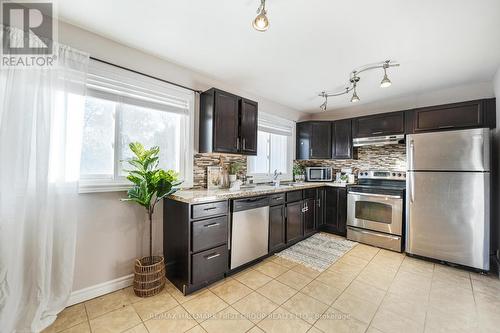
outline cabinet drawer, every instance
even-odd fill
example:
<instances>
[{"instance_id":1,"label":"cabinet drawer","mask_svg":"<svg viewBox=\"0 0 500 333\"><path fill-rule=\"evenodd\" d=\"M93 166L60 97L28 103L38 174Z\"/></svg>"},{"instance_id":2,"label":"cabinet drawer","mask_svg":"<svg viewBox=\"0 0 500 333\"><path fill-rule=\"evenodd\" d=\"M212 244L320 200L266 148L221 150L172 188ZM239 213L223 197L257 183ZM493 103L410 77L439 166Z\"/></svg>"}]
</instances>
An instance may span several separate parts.
<instances>
[{"instance_id":1,"label":"cabinet drawer","mask_svg":"<svg viewBox=\"0 0 500 333\"><path fill-rule=\"evenodd\" d=\"M192 256L192 284L197 284L205 282L223 275L227 271L228 265L228 252L227 247L228 246L224 245L219 247L196 254Z\"/></svg>"},{"instance_id":2,"label":"cabinet drawer","mask_svg":"<svg viewBox=\"0 0 500 333\"><path fill-rule=\"evenodd\" d=\"M285 193L281 193L277 194L273 194L269 196L269 198L270 206L279 205L285 203Z\"/></svg>"},{"instance_id":3,"label":"cabinet drawer","mask_svg":"<svg viewBox=\"0 0 500 333\"><path fill-rule=\"evenodd\" d=\"M228 204L226 200L221 202L216 202L204 204L192 205L192 218L195 219L207 217L211 216L227 214L228 210Z\"/></svg>"},{"instance_id":4,"label":"cabinet drawer","mask_svg":"<svg viewBox=\"0 0 500 333\"><path fill-rule=\"evenodd\" d=\"M222 217L214 218L206 220L197 221L192 223L192 251L196 252L214 247L227 242L227 227L228 219L227 215Z\"/></svg>"},{"instance_id":5,"label":"cabinet drawer","mask_svg":"<svg viewBox=\"0 0 500 333\"><path fill-rule=\"evenodd\" d=\"M292 202L302 200L302 190L298 190L300 191L291 191L286 193L286 202Z\"/></svg>"}]
</instances>

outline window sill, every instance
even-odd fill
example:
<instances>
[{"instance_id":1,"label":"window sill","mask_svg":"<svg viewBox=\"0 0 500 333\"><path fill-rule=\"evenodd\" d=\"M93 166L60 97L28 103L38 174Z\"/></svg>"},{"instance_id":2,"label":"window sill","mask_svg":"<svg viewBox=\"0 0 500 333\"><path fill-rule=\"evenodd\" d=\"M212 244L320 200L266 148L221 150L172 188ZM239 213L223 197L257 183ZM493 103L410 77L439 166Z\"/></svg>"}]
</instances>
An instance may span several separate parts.
<instances>
[{"instance_id":1,"label":"window sill","mask_svg":"<svg viewBox=\"0 0 500 333\"><path fill-rule=\"evenodd\" d=\"M104 181L100 181L80 180L79 183L78 193L81 194L96 193L119 192L125 192L129 190L133 185L129 182L122 182ZM181 190L186 189L192 187L192 183L185 182L181 184Z\"/></svg>"},{"instance_id":2,"label":"window sill","mask_svg":"<svg viewBox=\"0 0 500 333\"><path fill-rule=\"evenodd\" d=\"M259 183L267 183L272 182L273 175L263 174L248 174L247 176L253 177L252 178L254 183L258 184ZM278 179L281 182L293 181L293 176L291 175L285 174L281 174Z\"/></svg>"},{"instance_id":3,"label":"window sill","mask_svg":"<svg viewBox=\"0 0 500 333\"><path fill-rule=\"evenodd\" d=\"M126 192L133 186L129 183L105 182L99 181L101 182L91 181L82 181L82 179L79 183L79 187L78 194L94 193L117 192Z\"/></svg>"}]
</instances>

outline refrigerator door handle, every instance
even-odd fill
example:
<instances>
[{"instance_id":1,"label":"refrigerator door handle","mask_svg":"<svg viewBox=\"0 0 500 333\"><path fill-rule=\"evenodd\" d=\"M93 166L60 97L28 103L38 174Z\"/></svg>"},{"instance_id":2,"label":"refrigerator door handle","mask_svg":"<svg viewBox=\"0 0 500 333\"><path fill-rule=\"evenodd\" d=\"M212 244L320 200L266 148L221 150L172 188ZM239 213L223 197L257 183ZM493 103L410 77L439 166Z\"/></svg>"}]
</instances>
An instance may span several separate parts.
<instances>
[{"instance_id":1,"label":"refrigerator door handle","mask_svg":"<svg viewBox=\"0 0 500 333\"><path fill-rule=\"evenodd\" d=\"M411 139L409 144L410 146L410 150L408 162L409 162L408 169L409 171L413 171L414 169L414 160L415 148L414 141L415 140Z\"/></svg>"},{"instance_id":2,"label":"refrigerator door handle","mask_svg":"<svg viewBox=\"0 0 500 333\"><path fill-rule=\"evenodd\" d=\"M414 187L415 177L414 172L409 172L410 179L409 180L409 190L410 200L410 204L413 204L414 202Z\"/></svg>"}]
</instances>

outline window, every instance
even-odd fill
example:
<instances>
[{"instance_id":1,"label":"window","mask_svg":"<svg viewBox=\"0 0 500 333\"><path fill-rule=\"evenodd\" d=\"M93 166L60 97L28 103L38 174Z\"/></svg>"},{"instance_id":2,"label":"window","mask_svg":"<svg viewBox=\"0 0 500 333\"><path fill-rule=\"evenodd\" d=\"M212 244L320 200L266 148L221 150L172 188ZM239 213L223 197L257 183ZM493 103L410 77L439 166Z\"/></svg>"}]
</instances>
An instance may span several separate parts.
<instances>
[{"instance_id":1,"label":"window","mask_svg":"<svg viewBox=\"0 0 500 333\"><path fill-rule=\"evenodd\" d=\"M178 172L184 181L183 186L192 186L192 149L193 125L192 118L194 99L193 94L167 84L159 83L152 79L145 78L137 74L125 73L98 63L93 63L88 80L88 93L85 102L80 179L80 192L97 192L123 190L131 186L126 177L126 170L129 166L126 160L133 156L128 146L131 142L140 141L145 147L160 146L159 168L172 169Z\"/></svg>"},{"instance_id":2,"label":"window","mask_svg":"<svg viewBox=\"0 0 500 333\"><path fill-rule=\"evenodd\" d=\"M258 153L257 156L252 156L248 158L248 174L254 177L256 182L266 182L270 180L275 170L282 173L281 179L286 180L292 179L292 172L291 172L293 160L294 144L293 138L294 132L294 122L289 121L284 119L265 114L259 114L259 124L257 148Z\"/></svg>"}]
</instances>

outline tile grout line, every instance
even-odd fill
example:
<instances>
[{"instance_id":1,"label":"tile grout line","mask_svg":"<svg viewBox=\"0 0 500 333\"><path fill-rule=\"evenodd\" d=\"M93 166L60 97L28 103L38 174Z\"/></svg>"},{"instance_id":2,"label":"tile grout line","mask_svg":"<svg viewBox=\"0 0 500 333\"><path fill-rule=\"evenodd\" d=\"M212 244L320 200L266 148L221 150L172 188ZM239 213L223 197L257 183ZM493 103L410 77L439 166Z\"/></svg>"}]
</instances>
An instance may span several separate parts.
<instances>
[{"instance_id":1,"label":"tile grout line","mask_svg":"<svg viewBox=\"0 0 500 333\"><path fill-rule=\"evenodd\" d=\"M373 322L373 320L377 314L379 310L380 310L383 303L389 292L390 287L391 287L393 282L400 270L404 260L405 260L406 256L406 254L405 254L403 259L400 264L399 264L395 274L387 290L383 291L385 292L383 297L375 312L368 325L365 331L369 329ZM376 329L381 331L381 330L375 327Z\"/></svg>"},{"instance_id":2,"label":"tile grout line","mask_svg":"<svg viewBox=\"0 0 500 333\"><path fill-rule=\"evenodd\" d=\"M427 301L425 314L424 319L424 323L423 332L425 333L425 331L427 327L427 318L429 310L430 304L430 296L432 291L432 287L434 282L434 276L436 272L436 264L433 264L433 268L431 278L431 282L430 286L429 293L427 296Z\"/></svg>"},{"instance_id":3,"label":"tile grout line","mask_svg":"<svg viewBox=\"0 0 500 333\"><path fill-rule=\"evenodd\" d=\"M376 253L367 263L354 277L350 282L342 291L339 295L328 307L322 314L321 316L323 316L329 309L333 307L333 305L339 297L341 297L349 287L356 279L366 268L373 260L380 251L380 248ZM335 262L327 268L324 272L325 272L343 257L347 255L358 246L355 246L343 255ZM316 320L312 326L322 332L324 332L315 326L317 322L321 319L321 317ZM365 259L352 254L350 255L353 256L359 259ZM369 327L371 323L371 320L370 322L365 330L366 331ZM344 313L343 312L336 309L334 310L336 310L342 313ZM359 321L358 319L354 318L354 319Z\"/></svg>"}]
</instances>

